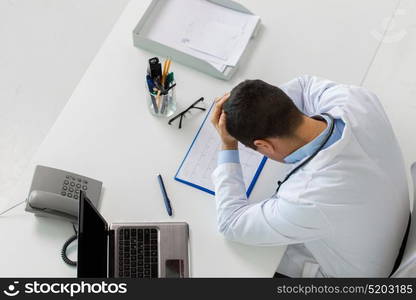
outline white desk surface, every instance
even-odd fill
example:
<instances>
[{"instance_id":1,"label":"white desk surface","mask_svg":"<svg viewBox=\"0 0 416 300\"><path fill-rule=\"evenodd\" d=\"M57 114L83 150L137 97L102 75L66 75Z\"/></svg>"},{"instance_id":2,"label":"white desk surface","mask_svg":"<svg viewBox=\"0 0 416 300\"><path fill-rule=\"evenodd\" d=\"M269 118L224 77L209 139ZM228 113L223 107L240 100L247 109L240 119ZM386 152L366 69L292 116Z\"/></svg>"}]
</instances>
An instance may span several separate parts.
<instances>
[{"instance_id":1,"label":"white desk surface","mask_svg":"<svg viewBox=\"0 0 416 300\"><path fill-rule=\"evenodd\" d=\"M127 7L83 77L16 189L14 203L26 197L35 164L41 164L63 169L102 180L104 184L100 211L109 222L122 221L187 221L190 225L191 274L195 277L271 277L284 251L284 247L252 247L226 241L217 231L214 197L175 181L173 177L202 120L203 114L185 121L182 131L167 125L167 121L152 117L146 108L144 78L147 61L153 55L132 46L132 31L150 1L132 0ZM263 28L248 57L232 80L228 82L215 79L186 67L173 63L172 67L177 81L177 98L183 108L201 96L212 99L228 91L237 83L246 78L260 78L276 85L306 72L347 83L360 84L379 43L369 32L380 27L380 22L394 10L398 0L384 1L374 0L362 2L318 0L314 1L265 1L245 0L240 2L262 17ZM0 276L76 276L76 270L65 265L60 258L60 250L63 243L72 233L72 226L61 221L35 217L23 212L22 206L0 219ZM259 200L272 194L277 180L283 173L283 166L268 160L250 199ZM160 172L164 176L166 187L172 201L174 218L167 217L155 175Z\"/></svg>"}]
</instances>

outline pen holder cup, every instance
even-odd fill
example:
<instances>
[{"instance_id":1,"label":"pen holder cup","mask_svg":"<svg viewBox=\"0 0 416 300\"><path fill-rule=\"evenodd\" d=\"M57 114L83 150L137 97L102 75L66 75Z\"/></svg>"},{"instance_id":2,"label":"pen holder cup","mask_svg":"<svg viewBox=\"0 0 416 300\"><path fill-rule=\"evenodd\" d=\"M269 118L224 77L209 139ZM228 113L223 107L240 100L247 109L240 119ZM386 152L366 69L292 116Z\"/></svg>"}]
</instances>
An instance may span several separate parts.
<instances>
[{"instance_id":1,"label":"pen holder cup","mask_svg":"<svg viewBox=\"0 0 416 300\"><path fill-rule=\"evenodd\" d=\"M165 95L161 93L159 96L155 92L151 93L150 90L147 95L147 104L151 114L158 117L164 117L168 118L174 114L176 110L176 90L175 92L176 87L173 87L167 91ZM173 81L172 85L175 83Z\"/></svg>"}]
</instances>

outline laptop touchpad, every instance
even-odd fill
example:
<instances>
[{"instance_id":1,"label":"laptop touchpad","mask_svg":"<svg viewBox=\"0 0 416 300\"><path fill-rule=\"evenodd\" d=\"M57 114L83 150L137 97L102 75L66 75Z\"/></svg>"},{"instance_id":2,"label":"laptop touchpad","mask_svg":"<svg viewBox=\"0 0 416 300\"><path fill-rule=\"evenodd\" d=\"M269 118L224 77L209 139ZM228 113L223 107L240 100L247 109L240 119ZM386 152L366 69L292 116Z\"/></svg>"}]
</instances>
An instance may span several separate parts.
<instances>
[{"instance_id":1,"label":"laptop touchpad","mask_svg":"<svg viewBox=\"0 0 416 300\"><path fill-rule=\"evenodd\" d=\"M179 259L170 259L165 261L166 278L179 278L184 277L183 271L184 269L184 264L183 260Z\"/></svg>"}]
</instances>

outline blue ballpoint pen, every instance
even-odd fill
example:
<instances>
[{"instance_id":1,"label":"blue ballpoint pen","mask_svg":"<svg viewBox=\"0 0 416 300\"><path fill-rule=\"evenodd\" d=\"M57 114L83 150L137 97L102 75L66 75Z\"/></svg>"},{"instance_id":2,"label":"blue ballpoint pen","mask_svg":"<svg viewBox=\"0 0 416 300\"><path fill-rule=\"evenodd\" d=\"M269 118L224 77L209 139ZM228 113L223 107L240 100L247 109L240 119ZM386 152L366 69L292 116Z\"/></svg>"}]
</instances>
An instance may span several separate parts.
<instances>
[{"instance_id":1,"label":"blue ballpoint pen","mask_svg":"<svg viewBox=\"0 0 416 300\"><path fill-rule=\"evenodd\" d=\"M166 209L169 216L172 216L172 210L169 198L168 197L164 184L163 180L160 174L157 175L157 176L161 191L163 196Z\"/></svg>"}]
</instances>

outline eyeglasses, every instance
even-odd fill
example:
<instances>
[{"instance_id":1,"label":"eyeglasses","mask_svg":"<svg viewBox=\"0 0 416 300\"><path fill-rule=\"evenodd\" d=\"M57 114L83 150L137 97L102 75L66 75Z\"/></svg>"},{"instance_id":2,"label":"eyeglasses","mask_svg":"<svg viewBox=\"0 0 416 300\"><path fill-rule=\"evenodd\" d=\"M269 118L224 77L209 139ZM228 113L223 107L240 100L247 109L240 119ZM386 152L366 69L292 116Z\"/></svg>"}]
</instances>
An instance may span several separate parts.
<instances>
[{"instance_id":1,"label":"eyeglasses","mask_svg":"<svg viewBox=\"0 0 416 300\"><path fill-rule=\"evenodd\" d=\"M169 120L168 123L170 126L175 120L179 119L179 129L183 128L182 127L182 121L184 117L188 117L192 116L192 110L194 109L202 111L206 111L206 108L204 107L197 106L197 104L204 106L204 98L202 97L196 101L192 104L186 109L174 117Z\"/></svg>"}]
</instances>

